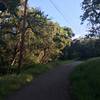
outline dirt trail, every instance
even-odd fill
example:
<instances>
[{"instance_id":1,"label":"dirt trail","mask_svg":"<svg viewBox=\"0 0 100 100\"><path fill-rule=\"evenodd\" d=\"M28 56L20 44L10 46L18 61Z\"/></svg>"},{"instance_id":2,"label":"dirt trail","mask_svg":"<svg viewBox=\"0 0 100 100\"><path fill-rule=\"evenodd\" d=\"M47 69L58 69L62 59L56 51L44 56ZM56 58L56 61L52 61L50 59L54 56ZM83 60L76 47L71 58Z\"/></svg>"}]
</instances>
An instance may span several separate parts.
<instances>
[{"instance_id":1,"label":"dirt trail","mask_svg":"<svg viewBox=\"0 0 100 100\"><path fill-rule=\"evenodd\" d=\"M32 84L28 86L27 86L19 91L18 91L11 95L6 98L6 100L70 100L69 91L69 79L68 81L69 76L72 71L73 69L74 71L75 66L81 63L80 61L76 61L78 62L73 62L73 63L57 67L57 68L52 70L45 74L41 76L37 79L32 81Z\"/></svg>"}]
</instances>

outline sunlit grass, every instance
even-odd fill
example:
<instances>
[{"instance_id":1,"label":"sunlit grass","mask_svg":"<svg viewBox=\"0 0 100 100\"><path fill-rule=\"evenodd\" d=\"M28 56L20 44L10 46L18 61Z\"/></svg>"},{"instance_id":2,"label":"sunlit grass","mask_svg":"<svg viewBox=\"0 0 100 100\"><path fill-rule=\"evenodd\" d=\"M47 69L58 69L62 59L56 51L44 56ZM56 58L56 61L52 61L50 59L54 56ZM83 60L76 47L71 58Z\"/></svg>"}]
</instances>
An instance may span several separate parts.
<instances>
[{"instance_id":1,"label":"sunlit grass","mask_svg":"<svg viewBox=\"0 0 100 100\"><path fill-rule=\"evenodd\" d=\"M31 74L29 75L30 74L26 74L22 73L24 74L15 75L17 74L7 75L0 77L0 97L2 98L6 95L10 93L12 91L14 91L18 89L22 86L29 83L31 80L32 82L33 77L34 78ZM1 100L1 99L0 98L0 100Z\"/></svg>"}]
</instances>

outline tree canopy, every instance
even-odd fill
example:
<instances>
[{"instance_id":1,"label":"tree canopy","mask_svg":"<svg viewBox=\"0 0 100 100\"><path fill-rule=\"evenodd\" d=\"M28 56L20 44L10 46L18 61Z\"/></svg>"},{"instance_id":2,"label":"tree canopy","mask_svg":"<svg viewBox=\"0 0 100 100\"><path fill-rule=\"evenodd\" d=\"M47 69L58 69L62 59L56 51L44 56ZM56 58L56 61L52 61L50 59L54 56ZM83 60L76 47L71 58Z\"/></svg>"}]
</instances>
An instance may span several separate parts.
<instances>
[{"instance_id":1,"label":"tree canopy","mask_svg":"<svg viewBox=\"0 0 100 100\"><path fill-rule=\"evenodd\" d=\"M15 14L16 10L17 12L17 7L21 4L21 0L0 0L0 11L1 11L5 12L3 11L8 10L10 13Z\"/></svg>"},{"instance_id":2,"label":"tree canopy","mask_svg":"<svg viewBox=\"0 0 100 100\"><path fill-rule=\"evenodd\" d=\"M26 22L24 40L24 47L23 45L24 50L23 54L24 60L23 64L36 63L46 63L50 61L55 60L59 57L62 52L63 49L66 45L70 45L71 41L71 37L73 36L73 32L72 32L71 28L65 27L61 27L58 23L54 23L53 21L49 19L47 15L43 14L45 13L40 10L35 8L27 8ZM16 7L16 9L20 9L16 11L16 13L18 17L12 15L12 11L11 13L6 9L7 12L2 12L0 19L1 19L1 25L0 23L1 28L0 33L0 45L2 49L0 49L0 64L6 66L18 66L18 62L20 51L20 42L22 33L23 21L24 16L23 18L22 10L20 6ZM11 12L11 9L10 10Z\"/></svg>"},{"instance_id":3,"label":"tree canopy","mask_svg":"<svg viewBox=\"0 0 100 100\"><path fill-rule=\"evenodd\" d=\"M83 0L82 5L83 15L81 16L82 22L82 24L85 20L89 21L89 25L90 27L89 31L92 33L94 33L98 35L100 35L100 0Z\"/></svg>"}]
</instances>

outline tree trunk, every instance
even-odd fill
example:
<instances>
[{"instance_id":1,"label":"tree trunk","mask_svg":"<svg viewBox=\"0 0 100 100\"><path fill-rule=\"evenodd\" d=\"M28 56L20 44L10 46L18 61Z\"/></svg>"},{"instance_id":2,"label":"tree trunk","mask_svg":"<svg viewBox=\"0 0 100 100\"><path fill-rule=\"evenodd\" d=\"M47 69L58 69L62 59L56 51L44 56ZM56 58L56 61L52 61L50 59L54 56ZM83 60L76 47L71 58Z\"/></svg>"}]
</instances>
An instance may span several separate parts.
<instances>
[{"instance_id":1,"label":"tree trunk","mask_svg":"<svg viewBox=\"0 0 100 100\"><path fill-rule=\"evenodd\" d=\"M20 46L20 52L19 56L18 69L18 73L20 73L21 65L22 67L23 58L24 44L25 37L25 33L26 29L25 30L26 24L26 16L27 8L27 4L28 0L25 0L24 10L24 14L23 18L24 16L23 21L23 25L21 33L21 37Z\"/></svg>"}]
</instances>

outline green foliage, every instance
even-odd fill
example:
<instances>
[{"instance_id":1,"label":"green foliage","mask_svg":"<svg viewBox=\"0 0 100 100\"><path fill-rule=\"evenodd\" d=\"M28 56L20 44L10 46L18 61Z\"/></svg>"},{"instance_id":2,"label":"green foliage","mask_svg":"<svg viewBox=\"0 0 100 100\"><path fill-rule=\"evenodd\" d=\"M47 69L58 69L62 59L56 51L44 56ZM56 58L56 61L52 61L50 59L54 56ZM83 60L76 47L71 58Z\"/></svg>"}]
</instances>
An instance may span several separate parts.
<instances>
[{"instance_id":1,"label":"green foliage","mask_svg":"<svg viewBox=\"0 0 100 100\"><path fill-rule=\"evenodd\" d=\"M99 81L100 77L100 58L93 58L95 59L91 59L83 63L78 66L77 67L75 70L72 74L70 80L71 78L72 88L71 86L73 97L73 99L78 100L99 100L100 98L100 91L99 93L100 87L100 79Z\"/></svg>"},{"instance_id":2,"label":"green foliage","mask_svg":"<svg viewBox=\"0 0 100 100\"><path fill-rule=\"evenodd\" d=\"M52 20L48 20L47 15L45 15L42 11L38 9L33 8L31 9L27 9L27 25L25 34L24 49L25 47L23 54L24 52L24 60L23 64L38 63L46 63L49 61L51 61L57 59L62 52L61 51L66 45L70 45L71 39L72 30L70 28L64 27L60 27L60 25L51 21ZM3 48L1 49L0 50L0 63L3 68L4 64L6 65L4 66L18 66L18 61L20 46L20 39L22 27L23 17L20 13L20 9L21 10L20 8L18 12L19 18L11 15L12 14L7 13L3 13L2 15L1 22L0 39L1 42L0 45ZM16 30L13 30L14 29Z\"/></svg>"},{"instance_id":3,"label":"green foliage","mask_svg":"<svg viewBox=\"0 0 100 100\"><path fill-rule=\"evenodd\" d=\"M85 20L89 21L89 25L90 27L89 31L92 33L97 34L100 36L100 31L99 33L100 29L100 1L98 0L83 0L82 5L82 9L84 12L82 16L81 15L82 24Z\"/></svg>"},{"instance_id":4,"label":"green foliage","mask_svg":"<svg viewBox=\"0 0 100 100\"><path fill-rule=\"evenodd\" d=\"M68 47L68 46L65 47L62 52L63 52L63 55L59 58L64 59L75 59L73 58L80 59L84 59L82 60L87 59L93 57L99 57L100 55L100 39L94 37L90 37L88 34L86 37L78 39L73 40L72 44L70 44L72 45Z\"/></svg>"},{"instance_id":5,"label":"green foliage","mask_svg":"<svg viewBox=\"0 0 100 100\"><path fill-rule=\"evenodd\" d=\"M7 11L14 15L16 15L16 11L18 10L18 6L21 4L21 0L1 0L0 3L0 11L4 12Z\"/></svg>"},{"instance_id":6,"label":"green foliage","mask_svg":"<svg viewBox=\"0 0 100 100\"><path fill-rule=\"evenodd\" d=\"M86 20L87 18L90 22L91 21L94 23L99 23L99 16L100 10L99 12L100 8L99 6L100 2L99 0L83 0L82 4L82 8L84 11L84 13L82 17L82 21Z\"/></svg>"},{"instance_id":7,"label":"green foliage","mask_svg":"<svg viewBox=\"0 0 100 100\"><path fill-rule=\"evenodd\" d=\"M13 14L16 13L17 8L20 4L20 0L6 0L6 2L8 9L10 12L11 13Z\"/></svg>"}]
</instances>

